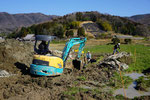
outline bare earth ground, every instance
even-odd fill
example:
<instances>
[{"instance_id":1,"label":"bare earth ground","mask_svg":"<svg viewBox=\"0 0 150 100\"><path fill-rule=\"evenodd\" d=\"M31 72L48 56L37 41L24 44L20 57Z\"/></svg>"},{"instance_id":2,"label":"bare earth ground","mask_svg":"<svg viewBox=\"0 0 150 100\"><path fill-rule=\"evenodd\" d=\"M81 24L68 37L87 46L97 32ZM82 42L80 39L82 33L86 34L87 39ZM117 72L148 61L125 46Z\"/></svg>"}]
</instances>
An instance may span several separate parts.
<instances>
[{"instance_id":1,"label":"bare earth ground","mask_svg":"<svg viewBox=\"0 0 150 100\"><path fill-rule=\"evenodd\" d=\"M33 45L29 43L17 42L19 41L11 40L7 40L7 41L0 43L0 69L8 71L9 73L16 74L16 75L10 77L0 78L0 100L5 100L3 99L12 100L64 100L73 100L71 99L80 100L110 100L115 99L113 96L112 92L106 89L102 89L106 86L105 85L113 75L114 70L110 69L107 70L97 64L93 64L88 67L84 68L84 69L79 71L75 69L71 70L67 69L64 72L61 76L51 77L42 77L31 75L29 72L29 67L32 62L33 50ZM108 44L110 40L92 40L86 43L86 45L99 45L108 42ZM51 44L55 49L59 49L62 50L64 46L64 44Z\"/></svg>"},{"instance_id":2,"label":"bare earth ground","mask_svg":"<svg viewBox=\"0 0 150 100\"><path fill-rule=\"evenodd\" d=\"M76 87L80 88L80 87L88 85L89 86L93 88L90 89L95 89L92 87L98 88L94 85L100 85L99 82L95 83L96 79L98 81L104 81L103 78L108 78L110 77L109 72L103 72L101 70L97 70L96 72L97 67L95 67L96 69L90 69L90 68L83 71L79 71L65 70L65 71L62 76L52 77L39 77L31 75L30 75L29 71L29 67L32 62L33 50L33 45L29 43L25 43L14 40L8 40L0 43L0 69L8 71L9 73L16 74L16 75L8 77L2 78L0 78L0 99L17 100L23 99L24 100L52 100L57 99L70 98L68 94L65 94L65 91L68 91L69 88ZM75 98L93 98L92 95L95 95L91 93L87 93L80 94L80 91L79 94L75 95ZM86 81L82 81L85 77ZM99 96L94 97L99 99ZM58 44L57 46L54 47L58 47ZM61 46L64 47L64 45ZM90 97L89 94L91 95Z\"/></svg>"}]
</instances>

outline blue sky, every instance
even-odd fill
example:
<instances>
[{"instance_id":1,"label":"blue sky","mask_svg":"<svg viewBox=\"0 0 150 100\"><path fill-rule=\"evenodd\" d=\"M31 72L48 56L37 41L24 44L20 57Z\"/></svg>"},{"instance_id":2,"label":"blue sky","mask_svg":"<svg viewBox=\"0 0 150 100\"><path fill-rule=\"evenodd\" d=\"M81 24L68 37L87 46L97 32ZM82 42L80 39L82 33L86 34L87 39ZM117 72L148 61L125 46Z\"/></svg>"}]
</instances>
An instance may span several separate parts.
<instances>
[{"instance_id":1,"label":"blue sky","mask_svg":"<svg viewBox=\"0 0 150 100\"><path fill-rule=\"evenodd\" d=\"M138 14L143 14L150 13L150 0L1 0L0 5L0 12L7 12L12 14L21 13L30 13L35 12L33 13L39 12L50 15L63 15L79 11L97 11L101 13L107 13L112 15L125 16L130 16Z\"/></svg>"}]
</instances>

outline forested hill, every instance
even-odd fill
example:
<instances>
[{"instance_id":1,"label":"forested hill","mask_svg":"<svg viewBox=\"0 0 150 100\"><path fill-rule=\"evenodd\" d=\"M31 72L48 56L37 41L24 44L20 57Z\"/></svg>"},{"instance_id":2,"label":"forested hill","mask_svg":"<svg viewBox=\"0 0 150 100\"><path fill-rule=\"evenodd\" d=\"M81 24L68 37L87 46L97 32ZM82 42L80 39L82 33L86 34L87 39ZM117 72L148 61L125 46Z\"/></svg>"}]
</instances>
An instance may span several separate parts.
<instances>
[{"instance_id":1,"label":"forested hill","mask_svg":"<svg viewBox=\"0 0 150 100\"><path fill-rule=\"evenodd\" d=\"M84 22L85 21L89 21L93 23L93 25L99 28L95 35L98 35L104 33L110 32L111 31L115 33L127 34L132 35L146 36L150 35L150 30L148 26L134 21L129 20L129 19L117 16L114 16L106 14L102 14L94 11L95 12L78 12L66 15L52 20L52 21L41 24L35 25L33 25L27 28L23 27L19 32L15 32L8 37L22 37L27 35L28 34L40 34L55 35L61 38L68 36L73 37L76 32L78 36L85 36L85 30L90 30L90 27L82 27L84 26L80 24ZM91 23L90 25L92 25Z\"/></svg>"},{"instance_id":2,"label":"forested hill","mask_svg":"<svg viewBox=\"0 0 150 100\"><path fill-rule=\"evenodd\" d=\"M130 19L137 22L144 24L146 24L150 25L150 14L144 14L140 15L135 15L128 18Z\"/></svg>"},{"instance_id":3,"label":"forested hill","mask_svg":"<svg viewBox=\"0 0 150 100\"><path fill-rule=\"evenodd\" d=\"M51 15L45 15L41 13L29 13L23 14L25 13L19 14L11 14L4 12L0 12L0 33L9 33L20 27L34 25L32 24L37 24L43 22L49 21L53 18L57 16Z\"/></svg>"}]
</instances>

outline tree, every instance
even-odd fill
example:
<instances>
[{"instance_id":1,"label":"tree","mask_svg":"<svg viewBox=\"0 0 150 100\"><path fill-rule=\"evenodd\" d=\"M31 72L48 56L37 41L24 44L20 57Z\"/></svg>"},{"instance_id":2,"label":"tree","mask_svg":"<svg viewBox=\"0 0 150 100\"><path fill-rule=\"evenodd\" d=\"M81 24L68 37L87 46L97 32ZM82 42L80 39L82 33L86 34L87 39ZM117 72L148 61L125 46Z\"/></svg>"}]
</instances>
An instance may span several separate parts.
<instances>
[{"instance_id":1,"label":"tree","mask_svg":"<svg viewBox=\"0 0 150 100\"><path fill-rule=\"evenodd\" d=\"M133 35L148 36L149 34L148 35L149 31L149 30L147 26L143 25L138 25L135 30L134 34Z\"/></svg>"},{"instance_id":2,"label":"tree","mask_svg":"<svg viewBox=\"0 0 150 100\"><path fill-rule=\"evenodd\" d=\"M111 40L113 43L114 44L120 43L120 42L119 38L116 37Z\"/></svg>"},{"instance_id":3,"label":"tree","mask_svg":"<svg viewBox=\"0 0 150 100\"><path fill-rule=\"evenodd\" d=\"M78 21L82 21L83 17L83 16L82 12L77 12L76 15L76 20Z\"/></svg>"},{"instance_id":4,"label":"tree","mask_svg":"<svg viewBox=\"0 0 150 100\"><path fill-rule=\"evenodd\" d=\"M126 26L122 26L120 29L120 32L123 34L128 34L129 32L129 31Z\"/></svg>"},{"instance_id":5,"label":"tree","mask_svg":"<svg viewBox=\"0 0 150 100\"><path fill-rule=\"evenodd\" d=\"M131 44L132 40L130 39L124 39L125 44Z\"/></svg>"},{"instance_id":6,"label":"tree","mask_svg":"<svg viewBox=\"0 0 150 100\"><path fill-rule=\"evenodd\" d=\"M73 30L67 30L66 32L66 36L69 37L73 37L74 33Z\"/></svg>"},{"instance_id":7,"label":"tree","mask_svg":"<svg viewBox=\"0 0 150 100\"><path fill-rule=\"evenodd\" d=\"M54 35L60 37L58 38L63 38L64 34L64 29L62 25L61 24L57 26L56 26L53 31Z\"/></svg>"},{"instance_id":8,"label":"tree","mask_svg":"<svg viewBox=\"0 0 150 100\"><path fill-rule=\"evenodd\" d=\"M83 27L80 27L77 32L77 34L80 38L80 36L85 36L85 31Z\"/></svg>"},{"instance_id":9,"label":"tree","mask_svg":"<svg viewBox=\"0 0 150 100\"><path fill-rule=\"evenodd\" d=\"M102 30L107 31L112 31L112 27L107 21L103 21L99 19L97 22L97 23Z\"/></svg>"},{"instance_id":10,"label":"tree","mask_svg":"<svg viewBox=\"0 0 150 100\"><path fill-rule=\"evenodd\" d=\"M28 33L27 28L23 27L22 27L20 32L19 37L25 37Z\"/></svg>"},{"instance_id":11,"label":"tree","mask_svg":"<svg viewBox=\"0 0 150 100\"><path fill-rule=\"evenodd\" d=\"M78 21L74 21L70 23L70 29L78 29L79 27L80 22Z\"/></svg>"}]
</instances>

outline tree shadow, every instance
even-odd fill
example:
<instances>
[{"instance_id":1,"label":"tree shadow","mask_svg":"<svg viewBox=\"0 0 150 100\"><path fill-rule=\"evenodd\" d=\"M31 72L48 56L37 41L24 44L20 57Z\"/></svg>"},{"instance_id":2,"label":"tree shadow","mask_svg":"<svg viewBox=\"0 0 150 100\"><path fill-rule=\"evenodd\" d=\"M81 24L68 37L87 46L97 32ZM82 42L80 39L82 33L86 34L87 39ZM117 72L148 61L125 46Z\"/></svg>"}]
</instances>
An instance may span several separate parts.
<instances>
[{"instance_id":1,"label":"tree shadow","mask_svg":"<svg viewBox=\"0 0 150 100\"><path fill-rule=\"evenodd\" d=\"M14 64L17 68L21 70L21 72L23 75L27 75L30 74L30 71L28 66L22 63L18 62L14 63Z\"/></svg>"}]
</instances>

